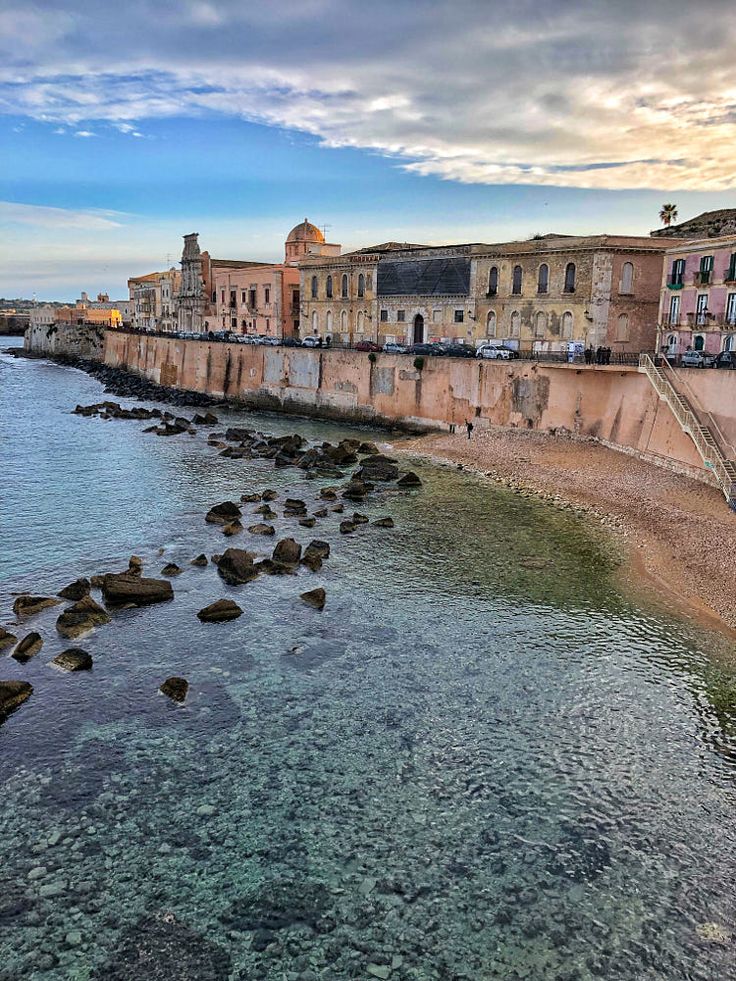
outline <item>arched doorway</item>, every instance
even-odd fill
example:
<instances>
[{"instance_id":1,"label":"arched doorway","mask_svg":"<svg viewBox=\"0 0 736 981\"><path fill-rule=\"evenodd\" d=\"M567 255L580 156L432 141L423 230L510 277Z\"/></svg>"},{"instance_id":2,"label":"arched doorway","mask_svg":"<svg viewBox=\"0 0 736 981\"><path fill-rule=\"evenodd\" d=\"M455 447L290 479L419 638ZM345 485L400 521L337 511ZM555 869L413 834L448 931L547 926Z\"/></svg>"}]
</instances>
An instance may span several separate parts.
<instances>
[{"instance_id":1,"label":"arched doorway","mask_svg":"<svg viewBox=\"0 0 736 981\"><path fill-rule=\"evenodd\" d=\"M705 341L703 335L695 335L694 340L694 349L697 351L704 351Z\"/></svg>"},{"instance_id":2,"label":"arched doorway","mask_svg":"<svg viewBox=\"0 0 736 981\"><path fill-rule=\"evenodd\" d=\"M424 343L424 319L421 314L417 314L414 319L413 334L413 343Z\"/></svg>"}]
</instances>

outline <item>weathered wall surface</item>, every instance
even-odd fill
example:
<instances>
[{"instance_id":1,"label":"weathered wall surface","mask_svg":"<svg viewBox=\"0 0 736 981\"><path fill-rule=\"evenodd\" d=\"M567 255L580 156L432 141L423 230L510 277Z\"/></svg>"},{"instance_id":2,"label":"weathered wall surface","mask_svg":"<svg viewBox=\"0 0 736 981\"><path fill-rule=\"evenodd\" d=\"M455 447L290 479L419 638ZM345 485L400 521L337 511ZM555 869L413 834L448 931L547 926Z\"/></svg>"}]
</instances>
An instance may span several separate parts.
<instances>
[{"instance_id":1,"label":"weathered wall surface","mask_svg":"<svg viewBox=\"0 0 736 981\"><path fill-rule=\"evenodd\" d=\"M442 426L471 419L479 427L489 424L545 429L563 427L582 435L590 435L703 477L707 473L690 439L681 430L666 404L659 400L646 377L633 368L614 367L598 368L524 362L493 362L426 358L421 372L415 369L411 358L379 354L373 364L366 354L353 351L277 348L139 336L113 331L106 334L104 357L107 364L135 371L158 383L239 399L254 407L278 409L366 423L415 425L419 427ZM699 394L701 407L716 413L720 427L736 441L736 373L724 371L689 372L685 379Z\"/></svg>"},{"instance_id":2,"label":"weathered wall surface","mask_svg":"<svg viewBox=\"0 0 736 981\"><path fill-rule=\"evenodd\" d=\"M24 348L27 353L42 356L76 356L95 359L103 359L105 331L103 327L95 325L83 325L56 323L52 325L40 325L30 326L24 333Z\"/></svg>"}]
</instances>

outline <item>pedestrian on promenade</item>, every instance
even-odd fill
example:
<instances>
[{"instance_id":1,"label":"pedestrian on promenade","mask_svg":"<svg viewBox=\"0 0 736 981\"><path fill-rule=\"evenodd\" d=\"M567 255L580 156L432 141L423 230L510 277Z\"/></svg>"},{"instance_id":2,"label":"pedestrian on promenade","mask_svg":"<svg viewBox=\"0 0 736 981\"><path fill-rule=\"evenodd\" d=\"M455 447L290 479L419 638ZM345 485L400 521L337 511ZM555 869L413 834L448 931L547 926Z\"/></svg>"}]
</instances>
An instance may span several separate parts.
<instances>
[{"instance_id":1,"label":"pedestrian on promenade","mask_svg":"<svg viewBox=\"0 0 736 981\"><path fill-rule=\"evenodd\" d=\"M593 352L591 347L586 347L584 353L585 361L586 365L590 365L592 362Z\"/></svg>"},{"instance_id":2,"label":"pedestrian on promenade","mask_svg":"<svg viewBox=\"0 0 736 981\"><path fill-rule=\"evenodd\" d=\"M596 350L596 364L601 365L603 362L603 351L602 346L598 346Z\"/></svg>"},{"instance_id":3,"label":"pedestrian on promenade","mask_svg":"<svg viewBox=\"0 0 736 981\"><path fill-rule=\"evenodd\" d=\"M605 348L604 365L610 365L611 359L612 351L610 347Z\"/></svg>"},{"instance_id":4,"label":"pedestrian on promenade","mask_svg":"<svg viewBox=\"0 0 736 981\"><path fill-rule=\"evenodd\" d=\"M468 420L467 419L466 424L466 425L468 440L470 440L474 427L472 423Z\"/></svg>"}]
</instances>

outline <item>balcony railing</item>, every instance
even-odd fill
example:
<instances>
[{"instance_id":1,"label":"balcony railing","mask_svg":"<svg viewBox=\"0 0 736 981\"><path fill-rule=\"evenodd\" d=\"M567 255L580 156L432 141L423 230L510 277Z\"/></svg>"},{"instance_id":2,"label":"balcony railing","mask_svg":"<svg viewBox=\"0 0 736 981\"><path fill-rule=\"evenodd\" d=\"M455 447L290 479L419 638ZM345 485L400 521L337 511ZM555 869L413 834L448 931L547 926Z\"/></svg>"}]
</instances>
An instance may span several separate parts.
<instances>
[{"instance_id":1,"label":"balcony railing","mask_svg":"<svg viewBox=\"0 0 736 981\"><path fill-rule=\"evenodd\" d=\"M695 275L694 281L696 285L709 285L712 281L713 274L711 270L699 270Z\"/></svg>"},{"instance_id":2,"label":"balcony railing","mask_svg":"<svg viewBox=\"0 0 736 981\"><path fill-rule=\"evenodd\" d=\"M683 277L680 275L672 277L673 276L669 277L666 282L667 288L672 289L678 290L683 288L684 284Z\"/></svg>"}]
</instances>

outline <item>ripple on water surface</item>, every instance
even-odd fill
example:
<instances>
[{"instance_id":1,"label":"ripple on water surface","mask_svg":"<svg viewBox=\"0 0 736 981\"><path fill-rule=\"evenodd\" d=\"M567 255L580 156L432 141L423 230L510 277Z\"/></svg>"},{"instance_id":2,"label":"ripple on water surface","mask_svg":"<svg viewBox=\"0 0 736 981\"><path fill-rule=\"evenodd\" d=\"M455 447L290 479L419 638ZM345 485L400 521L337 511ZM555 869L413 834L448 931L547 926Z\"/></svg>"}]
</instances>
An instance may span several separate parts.
<instances>
[{"instance_id":1,"label":"ripple on water surface","mask_svg":"<svg viewBox=\"0 0 736 981\"><path fill-rule=\"evenodd\" d=\"M270 485L313 502L321 482L256 461L222 459L199 437L143 436L144 424L70 416L74 403L100 400L101 386L83 374L47 362L0 361L0 423L4 431L0 600L8 627L13 589L53 592L77 576L122 567L134 551L154 574L169 560L182 566L171 605L124 611L80 642L95 660L92 673L63 675L48 664L67 645L53 630L58 607L32 618L46 645L25 667L4 656L2 676L31 680L35 695L0 728L0 978L119 979L457 979L704 979L733 977L733 805L732 674L715 637L633 605L616 591L608 554L586 521L481 484L472 476L416 463L425 486L411 495L384 489L359 511L395 518L393 531L362 525L354 536L340 536L333 512L310 531L279 515L276 535L328 539L333 553L320 572L267 578L233 589L189 559L223 549L222 533L202 520L210 504ZM313 439L335 439L349 431L303 420L251 415L248 423L273 434L298 430ZM201 624L195 612L222 596L236 599L245 613L231 624ZM175 673L189 678L190 694L183 708L156 693L162 680ZM328 593L323 614L299 603L297 594L320 584ZM265 554L264 540L245 534L236 540Z\"/></svg>"}]
</instances>

